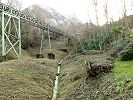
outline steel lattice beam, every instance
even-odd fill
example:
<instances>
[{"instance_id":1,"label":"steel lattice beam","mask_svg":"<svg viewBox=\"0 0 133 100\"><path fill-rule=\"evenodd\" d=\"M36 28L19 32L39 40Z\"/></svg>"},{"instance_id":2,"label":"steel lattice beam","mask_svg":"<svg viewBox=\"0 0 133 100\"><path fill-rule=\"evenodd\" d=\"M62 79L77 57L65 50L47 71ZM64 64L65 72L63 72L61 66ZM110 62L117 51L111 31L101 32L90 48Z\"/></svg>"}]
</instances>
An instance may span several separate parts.
<instances>
[{"instance_id":1,"label":"steel lattice beam","mask_svg":"<svg viewBox=\"0 0 133 100\"><path fill-rule=\"evenodd\" d=\"M2 56L4 57L12 50L13 50L15 54L16 54L19 59L21 55L21 40L20 25L20 18L9 14L4 12L2 12ZM14 30L13 34L10 33L12 32L11 29L14 25ZM18 45L18 48L19 50L16 49L15 46ZM11 24L12 22L12 26ZM12 41L13 40L15 41Z\"/></svg>"},{"instance_id":2,"label":"steel lattice beam","mask_svg":"<svg viewBox=\"0 0 133 100\"><path fill-rule=\"evenodd\" d=\"M44 30L48 32L49 40L50 50L51 50L50 34L49 33L56 33L60 35L62 35L65 33L59 29L54 27L49 24L48 24L45 22L41 22L38 20L32 17L27 15L22 12L11 7L2 3L0 3L0 11L2 14L2 23L1 21L2 27L2 32L1 36L2 40L1 38L2 44L2 55L4 58L7 54L8 53L12 50L14 51L14 52L17 56L19 59L21 56L21 38L20 25L20 21L24 23L27 23L36 27L41 28L39 29L43 30L41 43L40 52L40 53L42 52L42 48L44 40L43 38L44 36ZM11 25L14 25L15 31L16 32L11 33L12 30L10 29L14 26ZM17 46L18 46L18 50L14 47ZM12 41L13 39L14 41L14 42ZM17 20L17 24L16 22Z\"/></svg>"},{"instance_id":3,"label":"steel lattice beam","mask_svg":"<svg viewBox=\"0 0 133 100\"><path fill-rule=\"evenodd\" d=\"M20 17L21 21L24 22L30 22L28 23L39 28L43 29L44 30L48 30L49 27L49 31L54 33L63 34L64 32L59 29L54 27L49 24L48 24L45 22L41 22L38 20L32 17L27 15L22 12L11 7L2 3L0 3L0 10L1 12L5 12L11 15L16 17Z\"/></svg>"}]
</instances>

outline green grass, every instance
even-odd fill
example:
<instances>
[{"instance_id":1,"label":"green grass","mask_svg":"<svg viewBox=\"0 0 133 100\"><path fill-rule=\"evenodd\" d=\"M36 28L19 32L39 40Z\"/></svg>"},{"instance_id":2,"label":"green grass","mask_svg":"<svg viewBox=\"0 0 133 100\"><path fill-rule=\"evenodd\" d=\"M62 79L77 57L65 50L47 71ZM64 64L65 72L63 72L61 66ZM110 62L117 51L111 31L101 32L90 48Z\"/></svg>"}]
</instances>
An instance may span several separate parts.
<instances>
[{"instance_id":1,"label":"green grass","mask_svg":"<svg viewBox=\"0 0 133 100\"><path fill-rule=\"evenodd\" d=\"M131 90L133 86L132 82L133 83L132 79L133 80L132 78L133 74L133 60L129 60L131 61L116 61L115 63L114 74L116 81L116 86L117 84L116 91L120 93L119 94L124 96L126 94L126 92L131 100L132 100L129 95L130 93L131 95Z\"/></svg>"},{"instance_id":2,"label":"green grass","mask_svg":"<svg viewBox=\"0 0 133 100\"><path fill-rule=\"evenodd\" d=\"M129 76L133 74L133 60L129 61L116 61L115 63L114 72L116 77L119 78L125 76Z\"/></svg>"}]
</instances>

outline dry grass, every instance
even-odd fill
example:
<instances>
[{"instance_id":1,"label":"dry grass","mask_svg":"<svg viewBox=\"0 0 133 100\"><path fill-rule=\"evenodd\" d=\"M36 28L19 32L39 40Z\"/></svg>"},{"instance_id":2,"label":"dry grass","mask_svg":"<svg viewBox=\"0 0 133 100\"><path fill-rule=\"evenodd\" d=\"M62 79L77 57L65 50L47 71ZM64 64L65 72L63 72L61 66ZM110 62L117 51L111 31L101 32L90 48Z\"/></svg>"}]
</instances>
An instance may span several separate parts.
<instances>
[{"instance_id":1,"label":"dry grass","mask_svg":"<svg viewBox=\"0 0 133 100\"><path fill-rule=\"evenodd\" d=\"M59 90L57 98L57 100L131 100L131 98L133 98L132 82L127 83L125 82L128 82L127 77L121 77L123 83L124 80L124 84L119 82L121 82L117 77L116 79L115 75L118 70L119 69L115 68L123 65L123 63L119 63L120 65L115 67L114 71L112 73L104 74L101 75L95 78L90 78L86 79L87 75L86 70L84 65L84 61L87 59L90 59L101 58L101 56L104 58L104 55L100 54L100 55L78 55L71 57L70 57L64 61L61 67L61 71L59 85ZM133 78L133 74L130 74L131 76L129 81L131 81ZM128 67L129 69L132 67ZM122 73L125 74L126 76L126 73ZM115 63L118 64L118 62Z\"/></svg>"},{"instance_id":2,"label":"dry grass","mask_svg":"<svg viewBox=\"0 0 133 100\"><path fill-rule=\"evenodd\" d=\"M61 71L59 83L59 90L57 100L74 100L72 99L77 100L72 97L75 96L74 93L77 89L77 87L75 86L77 86L84 81L87 75L85 67L83 64L84 60L81 56L79 59L79 56L74 56L76 57L72 57L72 59L68 59L64 61L61 67Z\"/></svg>"},{"instance_id":3,"label":"dry grass","mask_svg":"<svg viewBox=\"0 0 133 100\"><path fill-rule=\"evenodd\" d=\"M51 100L53 85L54 77L56 73L57 67L56 61L45 59L20 59L22 60L17 60L5 62L0 64L0 100Z\"/></svg>"},{"instance_id":4,"label":"dry grass","mask_svg":"<svg viewBox=\"0 0 133 100\"><path fill-rule=\"evenodd\" d=\"M54 50L51 51L55 53L56 59L54 60L47 59L47 54L49 53L49 49L45 49L42 53L46 56L45 57L44 59L35 59L35 55L38 53L37 49L29 49L29 51L27 52L23 50L22 51L22 58L20 59L16 59L16 55L11 51L9 55L8 56L9 61L0 63L0 100L51 100L52 96L54 82L57 70L57 64L61 58L65 55L65 53L54 49ZM16 60L11 60L14 59Z\"/></svg>"}]
</instances>

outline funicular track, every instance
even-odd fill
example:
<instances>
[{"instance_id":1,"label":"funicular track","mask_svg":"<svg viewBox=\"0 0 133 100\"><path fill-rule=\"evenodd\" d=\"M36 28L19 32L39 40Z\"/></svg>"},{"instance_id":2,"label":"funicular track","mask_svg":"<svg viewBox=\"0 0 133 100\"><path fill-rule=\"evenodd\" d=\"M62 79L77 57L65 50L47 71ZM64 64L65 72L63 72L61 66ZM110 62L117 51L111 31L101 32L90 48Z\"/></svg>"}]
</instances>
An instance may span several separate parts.
<instances>
[{"instance_id":1,"label":"funicular track","mask_svg":"<svg viewBox=\"0 0 133 100\"><path fill-rule=\"evenodd\" d=\"M42 42L44 42L43 39L44 41L43 37L47 30L47 34L52 33L54 33L60 35L64 34L64 32L57 28L52 26L49 24L45 22L40 21L37 19L25 14L24 13L9 6L2 3L0 3L1 22L2 28L2 33L0 34L1 38L2 46L1 44L2 50L2 57L5 58L8 53L12 50L13 50L17 57L17 58L21 58L21 31L20 31L21 29L20 24L22 23L26 23L26 24L34 26L40 28L43 32L42 31L42 36L41 44L43 44ZM12 23L14 24L15 30L16 32L12 34L11 30L12 29L10 28L14 26L10 24ZM11 41L10 36L15 39L17 40L14 42ZM15 47L16 46L19 48L18 51ZM7 49L7 45L9 45L8 47ZM42 49L42 47L39 48Z\"/></svg>"},{"instance_id":2,"label":"funicular track","mask_svg":"<svg viewBox=\"0 0 133 100\"><path fill-rule=\"evenodd\" d=\"M2 3L0 3L0 14L2 29L0 30L2 30L0 34L1 39L0 39L2 43L1 42L2 55L3 59L7 59L5 58L8 53L12 50L13 50L17 57L20 58L21 58L21 32L20 27L21 29L20 24L22 23L26 23L26 24L34 26L39 28L43 31L42 35L40 51L41 52L43 42L45 42L43 38L44 38L44 34L47 34L43 32L45 31L45 32L47 31L48 36L50 32L51 33L54 33L60 35L64 34L66 32L64 32L57 28L52 26L49 24L45 22L42 22L37 19L25 14L24 13L9 6ZM53 96L52 100L55 100L56 98L57 93L58 79L58 75L56 77L57 79L55 81L55 86L53 90ZM11 32L11 28L13 25L11 24L14 24L15 29L15 33ZM58 72L57 72L59 75L60 70L60 66L58 66ZM15 42L11 41L13 40L9 38L11 37L14 38ZM19 49L19 50L16 49L16 45ZM11 47L7 47L8 44Z\"/></svg>"},{"instance_id":3,"label":"funicular track","mask_svg":"<svg viewBox=\"0 0 133 100\"><path fill-rule=\"evenodd\" d=\"M0 11L3 12L4 12L11 15L15 17L18 17L22 20L20 21L34 26L44 30L48 30L48 28L50 32L51 32L60 34L65 33L59 29L56 28L45 22L42 22L37 19L27 15L22 12L11 7L2 3L0 3Z\"/></svg>"}]
</instances>

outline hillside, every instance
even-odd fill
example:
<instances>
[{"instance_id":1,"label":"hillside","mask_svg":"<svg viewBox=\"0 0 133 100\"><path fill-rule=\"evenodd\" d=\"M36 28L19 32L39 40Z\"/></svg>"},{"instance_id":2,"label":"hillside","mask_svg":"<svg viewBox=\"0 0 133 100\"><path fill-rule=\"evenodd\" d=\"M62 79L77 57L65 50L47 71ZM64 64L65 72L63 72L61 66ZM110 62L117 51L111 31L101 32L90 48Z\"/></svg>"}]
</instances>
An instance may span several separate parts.
<instances>
[{"instance_id":1,"label":"hillside","mask_svg":"<svg viewBox=\"0 0 133 100\"><path fill-rule=\"evenodd\" d=\"M87 78L88 77L85 65L85 61L91 59L89 60L103 59L107 57L108 57L108 52L102 52L104 53L84 54L68 55L63 61L61 65L61 72L59 76L59 84L58 89L57 100L132 100L133 96L133 73L133 61L116 61L115 64L114 69L109 73L104 73L97 77L93 77ZM53 50L56 56L56 59L54 60L47 59L47 50L44 50L44 52L45 58L40 59L30 58L30 57L22 59L12 60L5 62L0 63L0 77L1 75L0 81L1 79L0 86L0 100L6 100L10 99L17 100L51 100L53 91L53 85L55 78L57 70L57 62L66 54L62 52L57 50ZM32 50L32 57L35 52L36 51Z\"/></svg>"},{"instance_id":2,"label":"hillside","mask_svg":"<svg viewBox=\"0 0 133 100\"><path fill-rule=\"evenodd\" d=\"M33 5L29 7L24 9L23 12L29 15L34 17L35 18L39 19L41 21L45 21L51 24L56 25L59 23L68 23L67 17L66 19L63 15L62 15L53 9L48 7L47 8L43 8L39 5Z\"/></svg>"},{"instance_id":3,"label":"hillside","mask_svg":"<svg viewBox=\"0 0 133 100\"><path fill-rule=\"evenodd\" d=\"M89 77L88 79L88 76L86 68L85 61L90 59L91 60L96 60L102 59L108 56L107 52L102 54L98 54L84 55L83 54L70 56L64 60L64 61L61 67L61 71L59 83L59 90L57 98L57 100L132 100L133 98L133 61L116 61L115 64L114 69L109 73L105 73L99 76L95 77Z\"/></svg>"},{"instance_id":4,"label":"hillside","mask_svg":"<svg viewBox=\"0 0 133 100\"><path fill-rule=\"evenodd\" d=\"M49 99L53 96L52 95L53 82L56 70L56 61L53 61L45 59L39 59L41 60L33 59L20 59L22 60L17 60L5 62L0 64L0 77L1 75L0 81L1 79L0 86L0 100L51 100Z\"/></svg>"},{"instance_id":5,"label":"hillside","mask_svg":"<svg viewBox=\"0 0 133 100\"><path fill-rule=\"evenodd\" d=\"M108 0L102 7L105 14L104 15L106 23L101 27L99 21L98 0L92 0L92 4L94 12L89 10L89 12L95 13L94 19L92 20L90 15L88 15L89 22L83 23L73 15L69 17L64 16L55 10L51 8L47 7L45 8L41 6L36 4L24 9L21 15L22 17L24 13L35 18L35 20L32 27L27 20L23 19L23 22L20 26L21 19L18 21L15 20L14 14L8 18L8 14L3 15L10 7L1 6L4 10L2 14L0 21L2 24L0 27L2 27L1 42L0 53L2 53L0 57L0 100L133 100L133 27L133 15L127 16L126 13L126 5L122 4L122 9L123 11L122 16L117 16L122 19L117 20L119 21L114 21L108 10ZM38 23L37 21L41 22L40 24L44 23L48 23L47 25L45 24L42 29L34 26ZM17 58L15 53L22 48L22 56ZM13 12L14 13L18 12L13 9L13 10L8 11L9 15ZM12 4L13 1L20 3L15 0L8 0ZM55 28L50 28L49 24L54 27ZM121 0L121 2L126 2L126 0ZM94 25L93 20L97 21ZM87 11L88 11L88 7L85 7ZM63 30L58 32L58 29ZM18 18L21 16L17 14ZM21 33L19 28L21 27ZM75 2L73 5L77 4ZM56 32L53 30L57 30Z\"/></svg>"},{"instance_id":6,"label":"hillside","mask_svg":"<svg viewBox=\"0 0 133 100\"><path fill-rule=\"evenodd\" d=\"M27 55L29 54L23 51L23 54L28 54L22 57L24 58L12 60L5 62L0 63L0 100L51 100L53 94L52 94L53 92L55 76L57 71L57 64L62 57L66 54L60 51L54 50L54 54L56 55L56 59L54 60L47 59L47 53L45 52L49 52L49 50L45 50L44 52L45 58L40 59L36 59L35 57L36 51L35 51L32 49L30 53L30 56Z\"/></svg>"}]
</instances>

